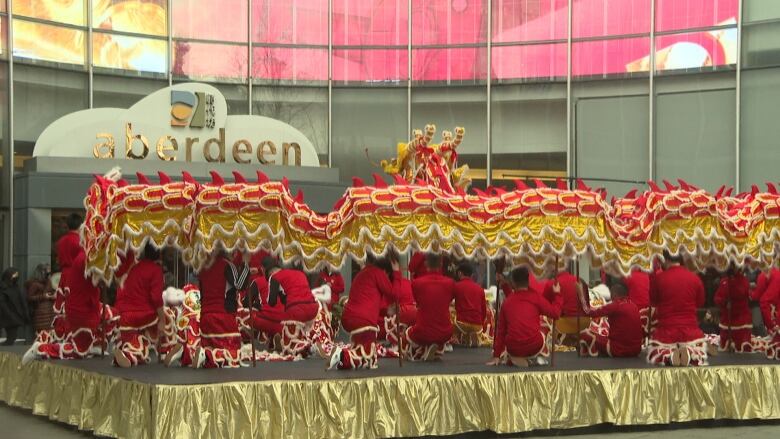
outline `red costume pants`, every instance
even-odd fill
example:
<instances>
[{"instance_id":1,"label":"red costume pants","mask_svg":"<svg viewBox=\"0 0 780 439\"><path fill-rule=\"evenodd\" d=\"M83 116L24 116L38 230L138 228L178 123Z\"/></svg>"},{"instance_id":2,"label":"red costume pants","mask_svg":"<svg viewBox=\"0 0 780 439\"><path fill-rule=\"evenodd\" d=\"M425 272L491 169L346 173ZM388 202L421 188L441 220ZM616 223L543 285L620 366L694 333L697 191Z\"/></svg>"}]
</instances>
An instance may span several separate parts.
<instances>
[{"instance_id":1,"label":"red costume pants","mask_svg":"<svg viewBox=\"0 0 780 439\"><path fill-rule=\"evenodd\" d=\"M119 335L118 350L129 360L131 365L149 364L152 350L157 351L159 337L158 330L158 319L155 313L140 313L126 312L120 315Z\"/></svg>"},{"instance_id":2,"label":"red costume pants","mask_svg":"<svg viewBox=\"0 0 780 439\"><path fill-rule=\"evenodd\" d=\"M202 358L195 359L197 367L210 368L233 368L241 366L241 338L236 317L234 314L219 311L211 312L202 311L200 318L201 342Z\"/></svg>"},{"instance_id":3,"label":"red costume pants","mask_svg":"<svg viewBox=\"0 0 780 439\"><path fill-rule=\"evenodd\" d=\"M672 327L668 328L656 328L649 341L647 352L647 359L648 363L661 365L672 365L672 356L675 349L687 351L687 357L690 359L686 365L693 366L698 366L707 365L707 351L706 340L698 327Z\"/></svg>"},{"instance_id":4,"label":"red costume pants","mask_svg":"<svg viewBox=\"0 0 780 439\"><path fill-rule=\"evenodd\" d=\"M342 370L349 369L374 369L378 367L378 360L376 340L379 329L376 325L372 325L368 322L358 320L345 319L341 321L344 329L350 331L350 346L336 351L333 355L339 355L337 368Z\"/></svg>"},{"instance_id":5,"label":"red costume pants","mask_svg":"<svg viewBox=\"0 0 780 439\"><path fill-rule=\"evenodd\" d=\"M310 334L315 320L319 312L319 305L314 302L293 305L285 311L285 320L281 322L282 328L282 355L299 355L305 358L309 354L312 344Z\"/></svg>"},{"instance_id":6,"label":"red costume pants","mask_svg":"<svg viewBox=\"0 0 780 439\"><path fill-rule=\"evenodd\" d=\"M720 335L719 350L724 351L728 350L732 346L735 352L740 353L753 353L752 338L752 325L746 325L728 328L728 327L720 324Z\"/></svg>"}]
</instances>

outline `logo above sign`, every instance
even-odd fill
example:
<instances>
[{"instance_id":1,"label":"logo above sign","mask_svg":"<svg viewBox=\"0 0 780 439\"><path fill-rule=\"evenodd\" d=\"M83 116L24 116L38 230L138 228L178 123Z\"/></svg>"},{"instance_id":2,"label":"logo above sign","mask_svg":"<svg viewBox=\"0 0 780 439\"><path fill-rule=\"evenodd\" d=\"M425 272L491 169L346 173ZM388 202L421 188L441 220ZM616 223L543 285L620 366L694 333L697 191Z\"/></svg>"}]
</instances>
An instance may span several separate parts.
<instances>
[{"instance_id":1,"label":"logo above sign","mask_svg":"<svg viewBox=\"0 0 780 439\"><path fill-rule=\"evenodd\" d=\"M262 116L238 115L227 115L227 106L224 96L211 85L198 83L183 83L159 90L142 99L128 109L102 108L79 111L62 117L47 127L37 140L33 156L120 158L140 160L227 162L288 165L301 166L320 166L317 153L311 142L299 131L286 123Z\"/></svg>"}]
</instances>

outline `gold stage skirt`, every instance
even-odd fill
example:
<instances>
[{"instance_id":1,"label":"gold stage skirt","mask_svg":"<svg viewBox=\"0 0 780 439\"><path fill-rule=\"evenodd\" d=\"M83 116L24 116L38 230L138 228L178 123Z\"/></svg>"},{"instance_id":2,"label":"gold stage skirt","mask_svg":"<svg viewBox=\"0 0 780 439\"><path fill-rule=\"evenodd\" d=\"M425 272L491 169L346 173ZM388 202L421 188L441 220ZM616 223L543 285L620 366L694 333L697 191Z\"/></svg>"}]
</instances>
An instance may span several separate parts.
<instances>
[{"instance_id":1,"label":"gold stage skirt","mask_svg":"<svg viewBox=\"0 0 780 439\"><path fill-rule=\"evenodd\" d=\"M664 368L585 371L553 371L338 379L338 372L332 372L332 380L235 382L199 385L150 385L102 375L70 367L37 361L19 370L20 356L0 351L0 400L101 435L125 438L145 438L364 437L368 438L457 434L472 431L491 430L500 434L540 429L565 429L607 423L622 425L657 424L713 419L780 419L780 365L706 367L678 369Z\"/></svg>"}]
</instances>

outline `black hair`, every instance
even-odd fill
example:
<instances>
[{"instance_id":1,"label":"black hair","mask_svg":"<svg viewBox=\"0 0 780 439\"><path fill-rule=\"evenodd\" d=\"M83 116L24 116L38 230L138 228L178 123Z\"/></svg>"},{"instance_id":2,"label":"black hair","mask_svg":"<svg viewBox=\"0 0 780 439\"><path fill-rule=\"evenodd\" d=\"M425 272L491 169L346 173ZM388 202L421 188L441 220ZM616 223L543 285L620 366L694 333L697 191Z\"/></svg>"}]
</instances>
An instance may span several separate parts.
<instances>
[{"instance_id":1,"label":"black hair","mask_svg":"<svg viewBox=\"0 0 780 439\"><path fill-rule=\"evenodd\" d=\"M84 219L78 213L72 213L67 216L66 221L67 226L70 231L77 230L79 229Z\"/></svg>"},{"instance_id":2,"label":"black hair","mask_svg":"<svg viewBox=\"0 0 780 439\"><path fill-rule=\"evenodd\" d=\"M514 269L510 273L512 284L517 288L528 287L529 281L529 270L525 267L518 267Z\"/></svg>"},{"instance_id":3,"label":"black hair","mask_svg":"<svg viewBox=\"0 0 780 439\"><path fill-rule=\"evenodd\" d=\"M665 250L663 255L666 262L681 264L684 262L683 257L681 253L679 253L676 255L672 255L669 251Z\"/></svg>"},{"instance_id":4,"label":"black hair","mask_svg":"<svg viewBox=\"0 0 780 439\"><path fill-rule=\"evenodd\" d=\"M147 243L143 251L143 259L151 260L155 260L155 261L160 259L160 250L154 247L154 245L150 243Z\"/></svg>"},{"instance_id":5,"label":"black hair","mask_svg":"<svg viewBox=\"0 0 780 439\"><path fill-rule=\"evenodd\" d=\"M427 253L425 256L425 264L428 269L440 269L442 266L442 256L438 254L434 253Z\"/></svg>"},{"instance_id":6,"label":"black hair","mask_svg":"<svg viewBox=\"0 0 780 439\"><path fill-rule=\"evenodd\" d=\"M268 256L263 259L262 266L263 266L263 270L266 276L270 275L270 271L274 269L280 268L280 265L277 259L271 256Z\"/></svg>"},{"instance_id":7,"label":"black hair","mask_svg":"<svg viewBox=\"0 0 780 439\"><path fill-rule=\"evenodd\" d=\"M622 280L620 280L613 283L610 288L610 295L613 297L624 297L628 295L628 288Z\"/></svg>"},{"instance_id":8,"label":"black hair","mask_svg":"<svg viewBox=\"0 0 780 439\"><path fill-rule=\"evenodd\" d=\"M472 277L472 276L474 272L472 264L468 262L461 262L458 266L457 268L457 272L460 272L464 277L468 277L468 278Z\"/></svg>"}]
</instances>

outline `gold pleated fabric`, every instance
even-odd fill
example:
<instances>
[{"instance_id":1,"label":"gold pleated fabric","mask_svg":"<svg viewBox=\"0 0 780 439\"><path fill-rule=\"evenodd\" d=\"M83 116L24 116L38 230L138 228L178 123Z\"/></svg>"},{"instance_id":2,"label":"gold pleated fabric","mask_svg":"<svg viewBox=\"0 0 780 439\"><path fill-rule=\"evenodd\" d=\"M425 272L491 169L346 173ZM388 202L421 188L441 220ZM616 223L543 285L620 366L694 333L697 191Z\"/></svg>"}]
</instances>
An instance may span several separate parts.
<instances>
[{"instance_id":1,"label":"gold pleated fabric","mask_svg":"<svg viewBox=\"0 0 780 439\"><path fill-rule=\"evenodd\" d=\"M739 366L674 369L670 368L558 372L553 371L340 379L334 371L332 380L239 382L199 385L146 385L95 374L64 366L37 362L18 371L18 356L0 352L0 397L11 405L32 408L33 412L109 436L125 438L225 438L285 437L306 438L353 437L367 438L458 434L470 431L491 430L501 434L551 428L562 429L609 423L620 425L660 424L711 419L780 419L780 366Z\"/></svg>"},{"instance_id":2,"label":"gold pleated fabric","mask_svg":"<svg viewBox=\"0 0 780 439\"><path fill-rule=\"evenodd\" d=\"M151 385L122 379L48 362L36 361L20 368L20 356L6 352L0 352L0 399L9 405L29 409L35 414L75 426L82 430L90 430L99 435L132 439L152 437L149 430L151 423Z\"/></svg>"}]
</instances>

